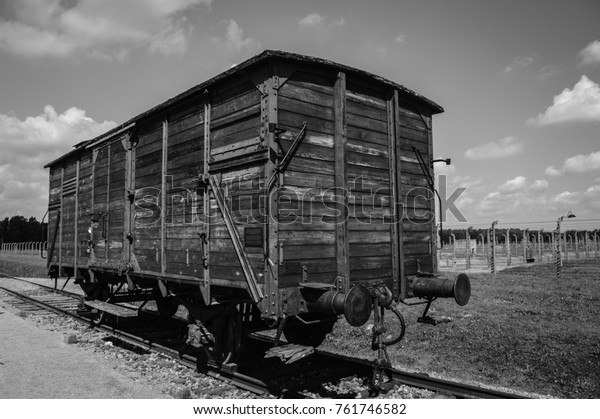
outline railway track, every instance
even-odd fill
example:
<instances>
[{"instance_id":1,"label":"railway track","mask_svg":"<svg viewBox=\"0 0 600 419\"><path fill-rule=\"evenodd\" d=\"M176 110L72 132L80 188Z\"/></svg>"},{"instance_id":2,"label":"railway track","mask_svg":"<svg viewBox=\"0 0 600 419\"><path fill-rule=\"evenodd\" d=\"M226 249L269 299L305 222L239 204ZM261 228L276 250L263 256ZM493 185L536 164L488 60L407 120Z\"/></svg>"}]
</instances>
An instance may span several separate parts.
<instances>
[{"instance_id":1,"label":"railway track","mask_svg":"<svg viewBox=\"0 0 600 419\"><path fill-rule=\"evenodd\" d=\"M280 376L290 376L292 370L301 371L314 370L335 371L339 379L355 375L367 379L372 375L373 366L370 362L318 350L305 361L300 362L294 366L280 366L271 373L263 374L270 369L262 366L269 362L274 362L258 358L253 358L241 361L238 369L203 362L201 354L190 352L184 340L185 323L171 319L167 320L154 316L152 327L148 327L152 316L145 315L116 325L107 324L95 325L96 329L106 333L122 341L149 351L159 352L177 360L181 364L224 382L257 395L287 398L303 398L312 397L311 392L306 390L307 385L291 386L280 386ZM82 295L59 290L33 282L8 276L2 275L7 278L28 283L40 287L35 291L20 292L4 287L0 287L3 301L31 314L44 314L48 311L67 316L87 325L91 325L91 312L82 308ZM439 394L457 398L512 399L525 397L518 394L504 392L407 372L391 368L384 371L389 380L385 387L404 385L432 391ZM263 336L253 336L248 343L257 354L273 345L273 341ZM313 365L309 368L302 368L302 362L309 362Z\"/></svg>"},{"instance_id":2,"label":"railway track","mask_svg":"<svg viewBox=\"0 0 600 419\"><path fill-rule=\"evenodd\" d=\"M204 374L242 389L261 395L270 395L272 392L266 384L250 376L241 374L230 368L200 363L200 357L190 353L184 339L179 336L187 328L179 322L174 320L168 321L168 331L156 331L156 328L148 328L148 320L151 314L138 321L131 321L115 326L108 324L94 325L94 328L127 343L149 351L159 352L177 360L182 364L194 370L198 369ZM46 314L50 312L70 317L86 325L91 325L91 314L89 310L81 308L82 295L60 290L30 281L6 275L0 273L0 277L22 282L37 286L43 293L38 291L30 292L20 292L1 286L0 290L5 294L1 300L29 314ZM155 316L154 320L165 326L165 320Z\"/></svg>"}]
</instances>

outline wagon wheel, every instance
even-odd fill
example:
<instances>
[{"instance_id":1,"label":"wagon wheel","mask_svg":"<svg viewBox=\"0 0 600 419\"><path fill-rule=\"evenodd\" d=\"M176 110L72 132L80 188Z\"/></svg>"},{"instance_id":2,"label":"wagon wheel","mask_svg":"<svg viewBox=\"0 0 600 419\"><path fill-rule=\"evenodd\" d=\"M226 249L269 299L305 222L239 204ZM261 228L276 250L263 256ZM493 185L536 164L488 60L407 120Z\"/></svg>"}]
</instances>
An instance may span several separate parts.
<instances>
[{"instance_id":1,"label":"wagon wheel","mask_svg":"<svg viewBox=\"0 0 600 419\"><path fill-rule=\"evenodd\" d=\"M92 299L106 302L110 297L110 286L106 283L96 283L90 291L89 295ZM100 325L105 321L107 317L107 313L103 311L96 309L92 308L91 313L91 320L92 324L96 325Z\"/></svg>"},{"instance_id":2,"label":"wagon wheel","mask_svg":"<svg viewBox=\"0 0 600 419\"><path fill-rule=\"evenodd\" d=\"M241 316L235 307L232 312L214 317L207 327L214 336L214 344L211 352L217 362L223 364L234 363L238 360L241 353L243 340Z\"/></svg>"},{"instance_id":3,"label":"wagon wheel","mask_svg":"<svg viewBox=\"0 0 600 419\"><path fill-rule=\"evenodd\" d=\"M307 346L318 347L325 339L328 334L332 331L335 321L326 321L320 323L304 325L306 324L297 324L286 327L283 331L284 336L289 343L292 343Z\"/></svg>"},{"instance_id":4,"label":"wagon wheel","mask_svg":"<svg viewBox=\"0 0 600 419\"><path fill-rule=\"evenodd\" d=\"M156 303L159 314L164 317L172 317L177 311L179 307L179 302L175 296L168 296L166 297L160 297L156 299Z\"/></svg>"}]
</instances>

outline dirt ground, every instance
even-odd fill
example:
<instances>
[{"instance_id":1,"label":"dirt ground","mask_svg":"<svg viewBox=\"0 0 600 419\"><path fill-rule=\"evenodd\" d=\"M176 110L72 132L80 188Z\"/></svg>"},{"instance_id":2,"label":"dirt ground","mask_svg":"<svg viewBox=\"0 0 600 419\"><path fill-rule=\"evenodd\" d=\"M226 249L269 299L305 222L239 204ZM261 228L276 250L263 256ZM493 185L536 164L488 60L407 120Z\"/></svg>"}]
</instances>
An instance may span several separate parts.
<instances>
[{"instance_id":1,"label":"dirt ground","mask_svg":"<svg viewBox=\"0 0 600 419\"><path fill-rule=\"evenodd\" d=\"M0 308L0 384L0 399L83 399L90 398L113 399L161 398L168 397L152 387L134 381L117 370L108 362L95 358L60 340L56 334L37 327L26 320L5 309Z\"/></svg>"}]
</instances>

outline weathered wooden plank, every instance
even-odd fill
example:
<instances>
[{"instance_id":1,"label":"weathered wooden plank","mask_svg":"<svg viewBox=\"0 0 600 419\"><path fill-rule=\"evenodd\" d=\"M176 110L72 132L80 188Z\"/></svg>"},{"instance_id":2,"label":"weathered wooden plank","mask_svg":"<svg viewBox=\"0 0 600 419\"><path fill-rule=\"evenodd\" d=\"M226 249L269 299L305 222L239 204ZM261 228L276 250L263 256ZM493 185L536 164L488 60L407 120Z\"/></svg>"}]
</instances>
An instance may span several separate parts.
<instances>
[{"instance_id":1,"label":"weathered wooden plank","mask_svg":"<svg viewBox=\"0 0 600 419\"><path fill-rule=\"evenodd\" d=\"M361 141L349 138L347 143L347 147L349 151L375 156L379 156L384 157L388 159L389 154L387 145L368 143Z\"/></svg>"},{"instance_id":2,"label":"weathered wooden plank","mask_svg":"<svg viewBox=\"0 0 600 419\"><path fill-rule=\"evenodd\" d=\"M393 213L390 207L378 207L360 206L348 205L348 218L367 218L383 220L391 220L391 218Z\"/></svg>"},{"instance_id":3,"label":"weathered wooden plank","mask_svg":"<svg viewBox=\"0 0 600 419\"><path fill-rule=\"evenodd\" d=\"M159 261L157 261L157 254L156 249L143 249L136 247L134 251L137 262L138 261L141 270L158 273L162 272L161 271L161 266Z\"/></svg>"},{"instance_id":4,"label":"weathered wooden plank","mask_svg":"<svg viewBox=\"0 0 600 419\"><path fill-rule=\"evenodd\" d=\"M291 231L281 230L279 236L279 241L285 245L300 245L307 244L305 245L318 244L335 244L335 236L334 231L324 231L312 230Z\"/></svg>"},{"instance_id":5,"label":"weathered wooden plank","mask_svg":"<svg viewBox=\"0 0 600 419\"><path fill-rule=\"evenodd\" d=\"M336 258L336 249L335 245L327 245L321 244L319 245L289 245L283 247L283 251L284 261L288 260L317 259Z\"/></svg>"},{"instance_id":6,"label":"weathered wooden plank","mask_svg":"<svg viewBox=\"0 0 600 419\"><path fill-rule=\"evenodd\" d=\"M145 195L152 192L153 188L159 188L158 190L160 191L160 173L159 173L138 177L136 176L135 182L136 194L137 197L138 193Z\"/></svg>"},{"instance_id":7,"label":"weathered wooden plank","mask_svg":"<svg viewBox=\"0 0 600 419\"><path fill-rule=\"evenodd\" d=\"M390 268L392 265L392 259L390 255L372 256L366 256L354 255L350 260L351 271L370 269L385 268Z\"/></svg>"},{"instance_id":8,"label":"weathered wooden plank","mask_svg":"<svg viewBox=\"0 0 600 419\"><path fill-rule=\"evenodd\" d=\"M376 190L382 188L389 188L389 171L385 169L355 165L348 165L347 175L349 182L349 186L353 186L357 189L361 188L361 186L366 186L370 183L376 184L376 187L369 186L370 189ZM353 185L350 185L350 180L353 179Z\"/></svg>"},{"instance_id":9,"label":"weathered wooden plank","mask_svg":"<svg viewBox=\"0 0 600 419\"><path fill-rule=\"evenodd\" d=\"M211 283L213 278L223 279L236 282L241 285L243 284L242 288L246 288L246 283L243 272L241 267L231 267L217 266L211 265ZM252 268L252 270L257 276L259 272L260 273L257 269Z\"/></svg>"},{"instance_id":10,"label":"weathered wooden plank","mask_svg":"<svg viewBox=\"0 0 600 419\"><path fill-rule=\"evenodd\" d=\"M347 115L347 119L348 125L359 129L364 130L385 134L387 135L387 122L379 120L348 112Z\"/></svg>"},{"instance_id":11,"label":"weathered wooden plank","mask_svg":"<svg viewBox=\"0 0 600 419\"><path fill-rule=\"evenodd\" d=\"M334 163L327 163L321 160L308 159L300 157L296 157L291 160L287 170L289 170L298 172L313 173L324 175L335 175Z\"/></svg>"},{"instance_id":12,"label":"weathered wooden plank","mask_svg":"<svg viewBox=\"0 0 600 419\"><path fill-rule=\"evenodd\" d=\"M297 113L280 110L278 118L280 126L286 126L297 130L302 126L303 122L307 122L307 127L311 132L325 134L333 135L334 125L332 121L313 116L302 115Z\"/></svg>"},{"instance_id":13,"label":"weathered wooden plank","mask_svg":"<svg viewBox=\"0 0 600 419\"><path fill-rule=\"evenodd\" d=\"M366 219L353 217L348 220L349 230L359 232L357 231L380 232L389 232L391 228L391 224L387 222L383 222L382 220L374 220L370 221Z\"/></svg>"},{"instance_id":14,"label":"weathered wooden plank","mask_svg":"<svg viewBox=\"0 0 600 419\"><path fill-rule=\"evenodd\" d=\"M246 90L235 96L229 98L229 99L218 102L213 99L213 104L211 110L211 124L215 121L226 118L231 115L238 113L243 110L254 107L255 105L260 104L260 92L253 86L249 86L249 90Z\"/></svg>"},{"instance_id":15,"label":"weathered wooden plank","mask_svg":"<svg viewBox=\"0 0 600 419\"><path fill-rule=\"evenodd\" d=\"M318 216L313 217L309 215L302 216L302 214L292 216L280 214L278 218L279 223L278 225L280 232L287 231L295 232L299 230L302 231L335 231L335 223L323 221L322 217Z\"/></svg>"},{"instance_id":16,"label":"weathered wooden plank","mask_svg":"<svg viewBox=\"0 0 600 419\"><path fill-rule=\"evenodd\" d=\"M372 256L391 255L391 243L376 244L368 243L369 244L359 243L351 243L350 246L350 253L354 256Z\"/></svg>"},{"instance_id":17,"label":"weathered wooden plank","mask_svg":"<svg viewBox=\"0 0 600 419\"><path fill-rule=\"evenodd\" d=\"M428 143L428 135L426 131L418 130L413 127L404 125L400 125L398 128L398 132L399 140L402 144L406 144L403 140L409 140L409 147L413 144L410 142L417 142Z\"/></svg>"},{"instance_id":18,"label":"weathered wooden plank","mask_svg":"<svg viewBox=\"0 0 600 419\"><path fill-rule=\"evenodd\" d=\"M260 102L256 101L251 103L244 107L240 107L237 111L230 113L219 118L215 118L214 114L212 115L211 124L211 130L216 130L222 127L238 123L244 120L251 119L260 118Z\"/></svg>"},{"instance_id":19,"label":"weathered wooden plank","mask_svg":"<svg viewBox=\"0 0 600 419\"><path fill-rule=\"evenodd\" d=\"M350 93L347 97L347 108L349 113L353 115L357 115L363 118L368 118L376 120L387 123L387 109L382 109L379 104L374 106L371 102L365 101L357 100L356 96L352 96Z\"/></svg>"},{"instance_id":20,"label":"weathered wooden plank","mask_svg":"<svg viewBox=\"0 0 600 419\"><path fill-rule=\"evenodd\" d=\"M135 163L136 167L152 166L156 166L156 165L160 166L160 164L162 157L162 150L158 150L143 156L138 156L136 152L136 159Z\"/></svg>"},{"instance_id":21,"label":"weathered wooden plank","mask_svg":"<svg viewBox=\"0 0 600 419\"><path fill-rule=\"evenodd\" d=\"M240 265L239 260L234 252L211 252L210 259L210 266L231 267L241 269ZM253 269L258 272L264 268L264 256L259 253L248 253L248 259Z\"/></svg>"},{"instance_id":22,"label":"weathered wooden plank","mask_svg":"<svg viewBox=\"0 0 600 419\"><path fill-rule=\"evenodd\" d=\"M286 88L287 85L326 94L333 96L333 86L335 82L335 78L330 74L326 75L317 73L313 67L304 71L301 69L295 71L282 88Z\"/></svg>"},{"instance_id":23,"label":"weathered wooden plank","mask_svg":"<svg viewBox=\"0 0 600 419\"><path fill-rule=\"evenodd\" d=\"M136 164L135 176L136 174L136 180L150 175L155 176L160 176L160 167L156 165L137 166Z\"/></svg>"},{"instance_id":24,"label":"weathered wooden plank","mask_svg":"<svg viewBox=\"0 0 600 419\"><path fill-rule=\"evenodd\" d=\"M249 80L247 76L229 78L227 82L211 88L211 118L218 118L229 113L234 112L238 104L242 104L255 101L260 99L260 93L254 84Z\"/></svg>"},{"instance_id":25,"label":"weathered wooden plank","mask_svg":"<svg viewBox=\"0 0 600 419\"><path fill-rule=\"evenodd\" d=\"M185 142L192 141L192 140L201 143L203 140L203 124L195 122L196 123L192 126L180 131L172 133L169 130L169 134L168 147L170 148L178 145Z\"/></svg>"},{"instance_id":26,"label":"weathered wooden plank","mask_svg":"<svg viewBox=\"0 0 600 419\"><path fill-rule=\"evenodd\" d=\"M167 168L170 174L181 172L193 173L198 174L198 170L202 168L204 163L203 160L203 154L201 150L196 149L188 152L188 153L175 156L168 161Z\"/></svg>"},{"instance_id":27,"label":"weathered wooden plank","mask_svg":"<svg viewBox=\"0 0 600 419\"><path fill-rule=\"evenodd\" d=\"M334 179L332 175L324 175L316 173L311 173L288 170L284 174L284 185L313 188L324 188L326 189L334 187Z\"/></svg>"},{"instance_id":28,"label":"weathered wooden plank","mask_svg":"<svg viewBox=\"0 0 600 419\"><path fill-rule=\"evenodd\" d=\"M311 132L308 126L306 132L305 130L305 135L302 141L302 144L307 144L330 148L333 148L334 140L333 135ZM287 130L279 135L280 140L286 140L292 142L295 138L298 132L298 126L294 126L294 127L282 124L278 128Z\"/></svg>"},{"instance_id":29,"label":"weathered wooden plank","mask_svg":"<svg viewBox=\"0 0 600 419\"><path fill-rule=\"evenodd\" d=\"M211 129L211 139L212 147L219 147L226 144L219 144L218 141L224 141L227 137L236 138L240 138L240 133L248 130L256 130L260 128L260 115L250 115L252 116L240 119L228 125L222 126L217 129ZM249 135L245 138L251 138L257 136L258 134Z\"/></svg>"},{"instance_id":30,"label":"weathered wooden plank","mask_svg":"<svg viewBox=\"0 0 600 419\"><path fill-rule=\"evenodd\" d=\"M285 105L282 105L281 98L292 99L298 100L308 104L312 104L331 109L333 108L333 100L332 91L324 92L322 89L318 90L307 88L307 86L301 86L292 80L285 83L279 91L279 95L280 99L279 104L279 108L286 108Z\"/></svg>"},{"instance_id":31,"label":"weathered wooden plank","mask_svg":"<svg viewBox=\"0 0 600 419\"><path fill-rule=\"evenodd\" d=\"M350 230L349 235L349 242L352 244L383 243L387 243L391 242L391 235L389 225L387 230L377 231L364 231Z\"/></svg>"},{"instance_id":32,"label":"weathered wooden plank","mask_svg":"<svg viewBox=\"0 0 600 419\"><path fill-rule=\"evenodd\" d=\"M171 142L171 136L183 133L195 128L199 126L197 125L203 126L203 108L196 107L195 109L189 109L190 113L180 118L178 118L171 116L168 118L169 124L169 142ZM203 130L199 132L201 132L203 136Z\"/></svg>"},{"instance_id":33,"label":"weathered wooden plank","mask_svg":"<svg viewBox=\"0 0 600 419\"><path fill-rule=\"evenodd\" d=\"M349 165L353 165L364 166L370 168L374 168L386 170L389 170L389 158L375 155L365 154L351 151L348 152L347 163Z\"/></svg>"},{"instance_id":34,"label":"weathered wooden plank","mask_svg":"<svg viewBox=\"0 0 600 419\"><path fill-rule=\"evenodd\" d=\"M348 124L347 134L348 138L364 142L378 144L387 146L388 142L387 132L380 132L369 130L365 130L361 128Z\"/></svg>"},{"instance_id":35,"label":"weathered wooden plank","mask_svg":"<svg viewBox=\"0 0 600 419\"><path fill-rule=\"evenodd\" d=\"M324 106L317 103L313 103L301 100L302 96L295 98L291 98L283 96L280 96L278 102L279 110L282 111L309 117L317 117L329 121L334 121L334 112L331 105Z\"/></svg>"},{"instance_id":36,"label":"weathered wooden plank","mask_svg":"<svg viewBox=\"0 0 600 419\"><path fill-rule=\"evenodd\" d=\"M382 267L381 268L359 269L351 271L352 278L358 280L370 280L377 279L392 278L392 267Z\"/></svg>"},{"instance_id":37,"label":"weathered wooden plank","mask_svg":"<svg viewBox=\"0 0 600 419\"><path fill-rule=\"evenodd\" d=\"M299 144L299 146L293 158L301 157L303 158L319 160L330 161L334 161L334 153L332 148L315 145L305 143ZM280 142L284 150L289 150L292 145L292 141L282 140Z\"/></svg>"}]
</instances>

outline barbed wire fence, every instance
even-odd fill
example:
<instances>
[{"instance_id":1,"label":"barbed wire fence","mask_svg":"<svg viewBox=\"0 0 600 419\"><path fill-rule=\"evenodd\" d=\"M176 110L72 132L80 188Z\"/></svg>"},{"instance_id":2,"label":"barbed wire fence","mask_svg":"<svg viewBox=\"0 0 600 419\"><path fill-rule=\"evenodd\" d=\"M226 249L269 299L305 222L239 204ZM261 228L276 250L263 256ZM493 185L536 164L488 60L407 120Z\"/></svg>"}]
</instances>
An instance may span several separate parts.
<instances>
[{"instance_id":1,"label":"barbed wire fence","mask_svg":"<svg viewBox=\"0 0 600 419\"><path fill-rule=\"evenodd\" d=\"M445 228L453 231L437 250L438 266L439 271L471 271L495 273L500 270L513 266L546 263L554 263L556 267L556 276L560 278L564 261L600 259L600 219L573 219L569 212L569 216L561 217L555 222L543 221L500 223L497 220L488 224L475 224L462 228ZM476 230L480 232L472 235L470 230Z\"/></svg>"},{"instance_id":2,"label":"barbed wire fence","mask_svg":"<svg viewBox=\"0 0 600 419\"><path fill-rule=\"evenodd\" d=\"M47 250L47 242L43 242L26 242L6 243L2 243L0 247L0 253L4 254L25 255L34 255L41 254L41 252Z\"/></svg>"}]
</instances>

